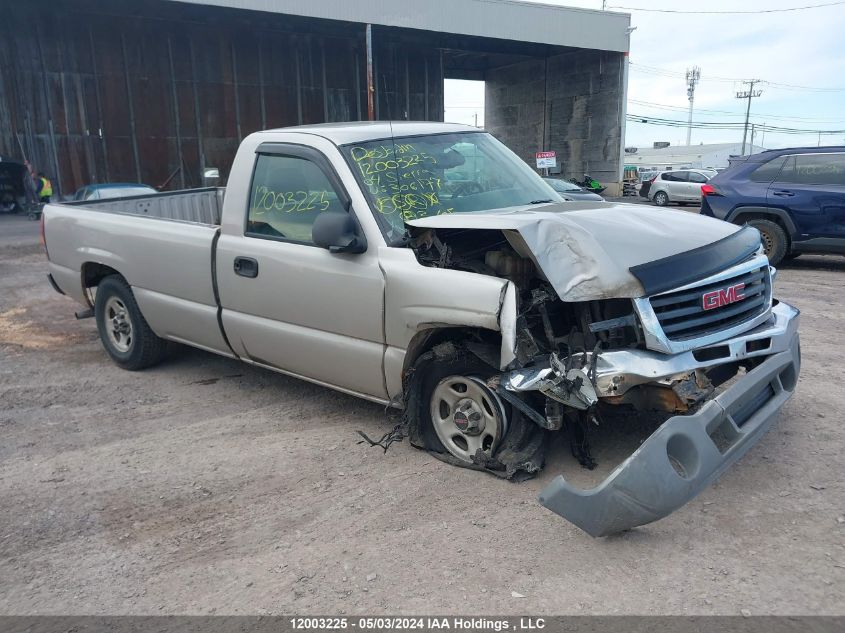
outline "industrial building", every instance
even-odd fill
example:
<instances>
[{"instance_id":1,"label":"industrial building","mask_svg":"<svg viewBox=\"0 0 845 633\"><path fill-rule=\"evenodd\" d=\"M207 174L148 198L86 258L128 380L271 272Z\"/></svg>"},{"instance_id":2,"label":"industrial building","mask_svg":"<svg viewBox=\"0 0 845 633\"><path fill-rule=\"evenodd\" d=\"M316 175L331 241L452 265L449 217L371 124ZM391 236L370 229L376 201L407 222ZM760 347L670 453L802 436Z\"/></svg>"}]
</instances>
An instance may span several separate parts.
<instances>
[{"instance_id":1,"label":"industrial building","mask_svg":"<svg viewBox=\"0 0 845 633\"><path fill-rule=\"evenodd\" d=\"M554 150L565 177L581 177L585 172L612 186L621 180L630 15L504 0L271 0L30 0L6 5L0 32L0 155L5 160L27 158L51 177L60 196L92 182L143 182L166 190L203 185L207 168L217 168L223 185L240 139L254 130L318 122L377 119L442 120L445 78L485 80L486 128L532 164L535 151Z\"/></svg>"},{"instance_id":2,"label":"industrial building","mask_svg":"<svg viewBox=\"0 0 845 633\"><path fill-rule=\"evenodd\" d=\"M625 165L637 167L640 171L647 170L666 170L688 168L711 169L721 169L729 167L729 157L743 154L743 143L717 143L683 146L647 147L626 148L624 160ZM745 154L752 154L764 151L764 147L753 145L746 145L744 149Z\"/></svg>"}]
</instances>

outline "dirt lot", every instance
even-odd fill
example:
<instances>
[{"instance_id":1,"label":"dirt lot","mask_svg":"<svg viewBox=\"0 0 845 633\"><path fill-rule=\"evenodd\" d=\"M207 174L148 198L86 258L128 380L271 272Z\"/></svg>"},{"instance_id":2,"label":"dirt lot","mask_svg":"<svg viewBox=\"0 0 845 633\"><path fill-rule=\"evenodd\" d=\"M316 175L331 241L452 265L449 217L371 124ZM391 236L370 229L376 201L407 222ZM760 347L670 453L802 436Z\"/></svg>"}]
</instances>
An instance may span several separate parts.
<instances>
[{"instance_id":1,"label":"dirt lot","mask_svg":"<svg viewBox=\"0 0 845 633\"><path fill-rule=\"evenodd\" d=\"M93 320L74 321L75 303L54 293L45 280L46 265L37 245L37 224L0 216L0 614L321 613L436 613L845 614L845 432L841 418L845 405L845 258L803 257L780 270L779 295L802 309L803 369L799 389L775 428L714 486L666 520L614 537L594 540L535 503L538 491L560 470L582 485L599 480L649 432L634 422L600 430L593 440L599 471L583 471L559 442L541 477L518 485L446 465L404 443L383 451L357 444L357 429L377 437L394 424L379 406L205 353L181 348L162 366L142 373L126 373L110 363L100 345Z\"/></svg>"}]
</instances>

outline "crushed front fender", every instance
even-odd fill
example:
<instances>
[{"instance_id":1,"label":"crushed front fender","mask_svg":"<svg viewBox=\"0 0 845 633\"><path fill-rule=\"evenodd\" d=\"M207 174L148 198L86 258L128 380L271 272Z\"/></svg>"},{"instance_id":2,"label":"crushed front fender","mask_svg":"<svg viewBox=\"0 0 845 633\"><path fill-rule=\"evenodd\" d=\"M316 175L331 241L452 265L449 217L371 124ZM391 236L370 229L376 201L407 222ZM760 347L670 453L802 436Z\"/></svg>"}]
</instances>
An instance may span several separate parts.
<instances>
[{"instance_id":1,"label":"crushed front fender","mask_svg":"<svg viewBox=\"0 0 845 633\"><path fill-rule=\"evenodd\" d=\"M798 335L795 331L788 349L772 355L695 413L671 417L656 431L602 483L590 490L575 489L560 474L541 491L539 499L541 504L596 538L659 520L684 505L709 485L752 447L774 422L781 408L794 391L800 369L800 348Z\"/></svg>"}]
</instances>

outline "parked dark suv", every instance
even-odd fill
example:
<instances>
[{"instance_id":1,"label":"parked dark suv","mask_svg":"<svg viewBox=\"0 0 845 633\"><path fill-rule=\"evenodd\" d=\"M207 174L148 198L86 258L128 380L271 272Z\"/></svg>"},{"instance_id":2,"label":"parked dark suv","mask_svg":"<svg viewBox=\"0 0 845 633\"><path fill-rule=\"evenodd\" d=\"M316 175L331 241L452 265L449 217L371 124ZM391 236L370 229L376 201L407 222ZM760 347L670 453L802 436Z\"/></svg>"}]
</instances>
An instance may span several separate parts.
<instances>
[{"instance_id":1,"label":"parked dark suv","mask_svg":"<svg viewBox=\"0 0 845 633\"><path fill-rule=\"evenodd\" d=\"M785 258L796 257L802 253L845 254L845 146L771 150L750 156L745 160L736 161L702 187L703 200L700 214L712 216L738 224L748 224L760 230L770 263L776 264Z\"/></svg>"}]
</instances>

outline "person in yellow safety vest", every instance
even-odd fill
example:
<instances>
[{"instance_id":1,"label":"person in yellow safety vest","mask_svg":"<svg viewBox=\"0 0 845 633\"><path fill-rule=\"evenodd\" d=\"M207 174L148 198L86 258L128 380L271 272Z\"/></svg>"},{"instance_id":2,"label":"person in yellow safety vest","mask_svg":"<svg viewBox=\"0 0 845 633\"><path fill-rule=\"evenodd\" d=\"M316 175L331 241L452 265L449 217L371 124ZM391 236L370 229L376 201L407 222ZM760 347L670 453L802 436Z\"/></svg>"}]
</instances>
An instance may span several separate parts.
<instances>
[{"instance_id":1,"label":"person in yellow safety vest","mask_svg":"<svg viewBox=\"0 0 845 633\"><path fill-rule=\"evenodd\" d=\"M37 194L41 202L45 203L49 203L52 195L52 186L51 182L43 173L39 173L36 182L36 188Z\"/></svg>"}]
</instances>

